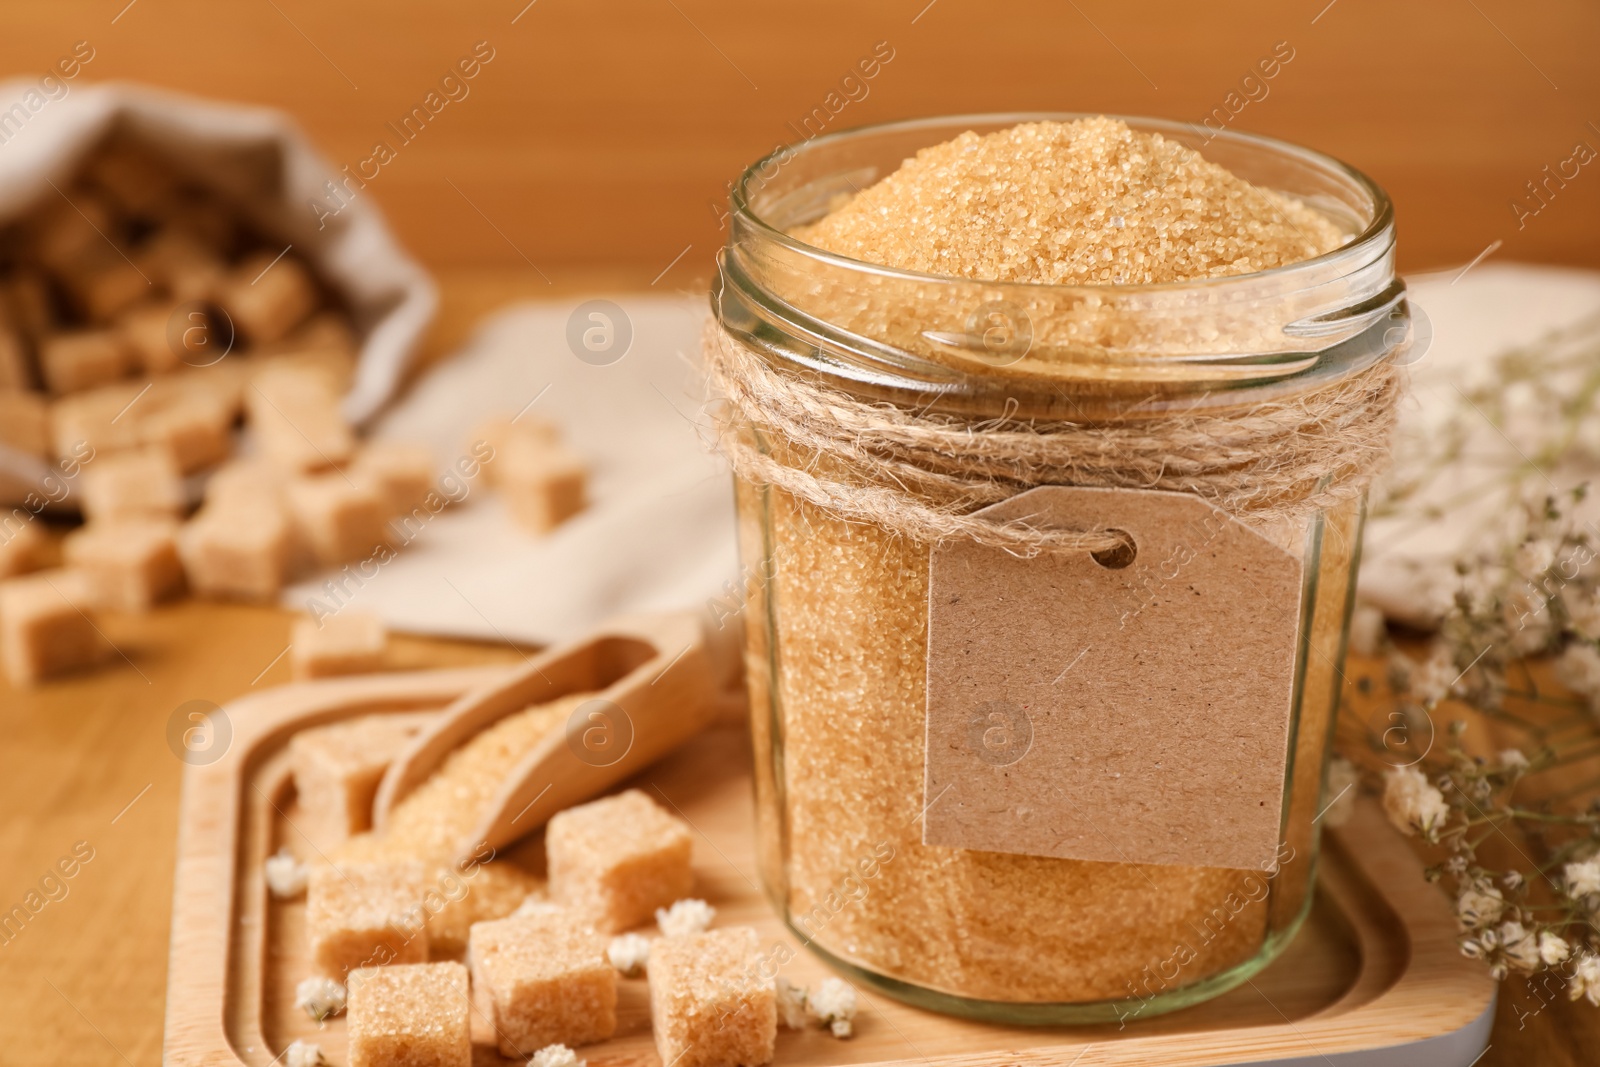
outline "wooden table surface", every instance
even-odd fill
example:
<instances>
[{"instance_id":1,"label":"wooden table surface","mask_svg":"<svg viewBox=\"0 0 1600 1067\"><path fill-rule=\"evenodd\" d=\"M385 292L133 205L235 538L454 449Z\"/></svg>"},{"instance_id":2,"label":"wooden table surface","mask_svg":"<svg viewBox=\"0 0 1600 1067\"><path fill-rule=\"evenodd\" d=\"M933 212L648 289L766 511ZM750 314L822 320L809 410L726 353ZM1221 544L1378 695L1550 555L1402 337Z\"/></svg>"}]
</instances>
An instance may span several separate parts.
<instances>
[{"instance_id":1,"label":"wooden table surface","mask_svg":"<svg viewBox=\"0 0 1600 1067\"><path fill-rule=\"evenodd\" d=\"M198 699L218 704L289 678L283 651L292 615L273 608L184 601L142 618L111 618L106 633L126 656L103 670L22 692L0 687L0 911L8 911L33 891L50 898L18 935L0 943L0 1064L153 1066L160 1062L177 811L183 765L168 745L169 725L184 703ZM1600 1011L1559 998L1547 1003L1507 988L1484 1067L1571 1067L1592 1063L1600 1041ZM465 337L480 314L513 298L643 285L626 274L569 275L551 286L533 273L461 270L443 276L443 311L428 352L434 356ZM515 649L465 642L400 638L391 653L391 666L400 669L519 661ZM73 850L92 857L65 881L46 879Z\"/></svg>"}]
</instances>

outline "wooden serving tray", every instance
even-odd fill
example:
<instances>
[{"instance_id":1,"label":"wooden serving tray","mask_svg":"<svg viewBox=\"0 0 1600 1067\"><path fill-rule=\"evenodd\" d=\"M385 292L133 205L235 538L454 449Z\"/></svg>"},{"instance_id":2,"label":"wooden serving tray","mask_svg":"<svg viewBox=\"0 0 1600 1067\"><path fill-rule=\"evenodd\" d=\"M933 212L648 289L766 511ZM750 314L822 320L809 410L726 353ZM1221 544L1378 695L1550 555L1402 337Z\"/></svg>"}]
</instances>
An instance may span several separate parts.
<instances>
[{"instance_id":1,"label":"wooden serving tray","mask_svg":"<svg viewBox=\"0 0 1600 1067\"><path fill-rule=\"evenodd\" d=\"M1124 1027L1024 1028L981 1024L929 1014L863 990L855 1038L839 1042L819 1030L779 1033L776 1064L1098 1065L1145 1064L1198 1067L1242 1063L1468 1067L1485 1047L1493 1012L1494 982L1457 954L1448 902L1422 880L1418 860L1371 803L1363 802L1351 824L1326 836L1316 901L1303 931L1280 959L1250 982L1206 1004ZM285 743L299 729L363 713L440 708L466 689L494 677L498 669L380 675L282 687L243 699L223 709L231 736L220 759L185 769L169 969L164 1061L170 1067L273 1064L296 1037L317 1041L335 1066L346 1063L343 1016L320 1027L294 1008L294 986L306 973L302 901L269 900L261 865L284 842L303 853L292 827L294 797ZM633 781L685 815L696 832L697 891L718 908L718 925L753 924L766 942L797 942L776 918L756 881L747 736L737 729L715 728ZM592 1067L658 1067L649 1027L646 981L622 980L617 1037L579 1051ZM474 1067L511 1063L493 1052L486 1020L474 1016ZM784 971L794 982L811 983L828 972L802 949ZM542 873L542 844L537 838L514 849L509 858Z\"/></svg>"}]
</instances>

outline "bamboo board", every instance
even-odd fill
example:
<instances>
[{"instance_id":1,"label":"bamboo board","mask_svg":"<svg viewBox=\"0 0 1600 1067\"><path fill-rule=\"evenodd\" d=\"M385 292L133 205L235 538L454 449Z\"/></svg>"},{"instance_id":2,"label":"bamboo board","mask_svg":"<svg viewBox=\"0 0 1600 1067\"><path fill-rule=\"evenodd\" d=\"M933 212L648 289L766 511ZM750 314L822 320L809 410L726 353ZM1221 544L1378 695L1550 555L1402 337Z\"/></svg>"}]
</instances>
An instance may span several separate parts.
<instances>
[{"instance_id":1,"label":"bamboo board","mask_svg":"<svg viewBox=\"0 0 1600 1067\"><path fill-rule=\"evenodd\" d=\"M1119 1027L1024 1028L987 1025L925 1013L862 989L856 1037L840 1042L820 1031L779 1031L776 1065L936 1063L956 1067L1140 1064L1198 1067L1247 1063L1467 1067L1484 1048L1493 1012L1494 986L1483 970L1462 960L1454 947L1454 920L1443 897L1422 881L1418 861L1371 804L1363 802L1350 824L1325 836L1317 898L1304 929L1282 957L1252 981L1202 1006ZM441 707L469 687L494 677L493 669L371 676L282 687L240 700L225 709L231 736L221 759L186 768L172 923L164 1059L169 1067L273 1064L296 1037L317 1042L335 1067L345 1064L344 1019L316 1025L293 1007L295 983L306 974L302 901L270 900L261 870L264 859L293 837L294 798L285 745L295 730L360 714ZM737 729L715 728L633 781L679 809L695 829L697 891L718 908L718 925L752 924L766 942L796 942L774 915L756 881L747 737ZM659 1063L649 1031L647 985L643 979L620 982L618 1035L581 1051L592 1067L656 1067ZM492 1050L488 1022L474 1014L474 1067L507 1063ZM819 962L801 950L784 971L795 982L810 983L828 974ZM509 858L542 873L542 846L536 838L513 849Z\"/></svg>"}]
</instances>

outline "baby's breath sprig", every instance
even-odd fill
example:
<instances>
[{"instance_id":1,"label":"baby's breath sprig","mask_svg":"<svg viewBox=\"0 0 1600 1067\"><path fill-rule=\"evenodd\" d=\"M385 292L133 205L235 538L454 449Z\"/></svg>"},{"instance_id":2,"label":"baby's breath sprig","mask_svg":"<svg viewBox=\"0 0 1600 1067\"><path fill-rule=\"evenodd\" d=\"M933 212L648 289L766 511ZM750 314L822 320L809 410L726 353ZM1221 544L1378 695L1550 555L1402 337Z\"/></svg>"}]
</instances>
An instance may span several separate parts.
<instances>
[{"instance_id":1,"label":"baby's breath sprig","mask_svg":"<svg viewBox=\"0 0 1600 1067\"><path fill-rule=\"evenodd\" d=\"M1440 857L1425 873L1453 896L1462 954L1485 962L1496 979L1553 971L1572 996L1600 1006L1600 775L1572 777L1600 753L1600 532L1573 517L1585 494L1581 487L1566 493L1528 494L1517 520L1518 539L1486 549L1457 565L1460 588L1437 633L1417 656L1391 643L1384 628L1359 614L1351 630L1355 651L1385 655L1390 716L1368 726L1368 754L1346 753L1380 774L1384 810L1398 828L1425 841ZM1471 710L1475 719L1521 736L1522 744L1488 757L1468 746L1468 719L1451 721L1440 737L1432 730L1446 703ZM1479 848L1514 831L1527 868L1496 869L1480 859ZM1566 693L1541 688L1528 660L1552 656ZM1539 788L1540 777L1567 786L1560 792Z\"/></svg>"}]
</instances>

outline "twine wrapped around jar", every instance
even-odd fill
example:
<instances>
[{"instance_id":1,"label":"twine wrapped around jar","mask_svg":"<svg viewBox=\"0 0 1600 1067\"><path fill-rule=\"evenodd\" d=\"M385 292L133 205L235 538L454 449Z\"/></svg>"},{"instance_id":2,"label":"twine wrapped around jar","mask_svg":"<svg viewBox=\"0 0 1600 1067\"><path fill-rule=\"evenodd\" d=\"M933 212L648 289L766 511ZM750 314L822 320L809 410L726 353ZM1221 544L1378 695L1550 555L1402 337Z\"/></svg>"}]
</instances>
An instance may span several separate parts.
<instances>
[{"instance_id":1,"label":"twine wrapped around jar","mask_svg":"<svg viewBox=\"0 0 1600 1067\"><path fill-rule=\"evenodd\" d=\"M1106 551L1123 545L1123 536L1111 531L1058 529L986 518L973 512L1042 484L1190 492L1249 525L1263 525L1329 509L1360 494L1386 462L1404 376L1393 357L1304 394L1262 402L1235 413L1170 414L1111 422L1029 422L913 412L885 403L869 403L776 367L713 321L703 336L703 352L714 395L726 400L718 419L718 445L741 480L771 485L848 521L870 523L923 544L963 538L1027 557L1043 551ZM810 458L804 468L781 463L759 445L756 436L781 440Z\"/></svg>"}]
</instances>

